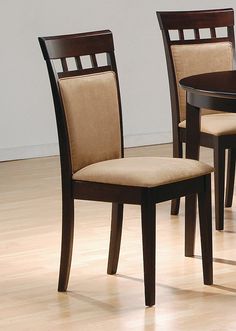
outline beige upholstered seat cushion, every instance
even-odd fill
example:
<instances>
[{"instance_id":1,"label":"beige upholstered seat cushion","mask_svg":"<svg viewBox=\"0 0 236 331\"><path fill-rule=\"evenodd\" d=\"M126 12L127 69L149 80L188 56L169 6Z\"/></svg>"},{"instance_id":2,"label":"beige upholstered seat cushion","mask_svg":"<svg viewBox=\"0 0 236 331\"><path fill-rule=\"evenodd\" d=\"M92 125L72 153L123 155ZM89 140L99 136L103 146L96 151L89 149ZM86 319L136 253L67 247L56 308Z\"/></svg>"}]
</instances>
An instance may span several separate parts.
<instances>
[{"instance_id":1,"label":"beige upholstered seat cushion","mask_svg":"<svg viewBox=\"0 0 236 331\"><path fill-rule=\"evenodd\" d=\"M233 59L232 44L229 42L221 42L217 43L190 44L186 45L172 45L171 49L176 77L176 82L178 86L179 107L180 111L180 121L186 120L186 92L179 86L178 82L183 78L193 75L209 72L223 71L228 70L232 70L233 66ZM209 114L215 111L202 109L202 114Z\"/></svg>"},{"instance_id":2,"label":"beige upholstered seat cushion","mask_svg":"<svg viewBox=\"0 0 236 331\"><path fill-rule=\"evenodd\" d=\"M211 134L217 136L236 134L236 114L234 113L225 113L221 112L223 113L216 113L209 115L202 115L201 118L201 132L203 132ZM179 127L186 128L186 121L181 121L183 122L179 123Z\"/></svg>"},{"instance_id":3,"label":"beige upholstered seat cushion","mask_svg":"<svg viewBox=\"0 0 236 331\"><path fill-rule=\"evenodd\" d=\"M157 157L133 157L129 158L124 158L96 163L88 166L80 170L73 175L73 180L88 181L103 183L131 186L144 187L153 187L180 181L200 176L212 172L213 168L201 162L188 159L167 158Z\"/></svg>"},{"instance_id":4,"label":"beige upholstered seat cushion","mask_svg":"<svg viewBox=\"0 0 236 331\"><path fill-rule=\"evenodd\" d=\"M68 130L72 162L73 173L86 166L93 163L105 160L119 158L121 155L121 136L120 129L119 106L118 100L116 78L114 72L106 72L59 79L59 85L63 102Z\"/></svg>"}]
</instances>

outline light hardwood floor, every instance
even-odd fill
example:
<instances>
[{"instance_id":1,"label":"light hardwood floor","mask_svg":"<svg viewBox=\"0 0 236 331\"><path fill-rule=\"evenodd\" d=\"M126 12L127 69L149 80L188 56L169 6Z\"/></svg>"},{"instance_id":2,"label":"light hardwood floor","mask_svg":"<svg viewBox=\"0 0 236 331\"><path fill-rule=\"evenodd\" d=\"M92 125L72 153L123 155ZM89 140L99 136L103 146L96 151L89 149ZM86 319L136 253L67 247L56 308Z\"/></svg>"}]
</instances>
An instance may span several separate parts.
<instances>
[{"instance_id":1,"label":"light hardwood floor","mask_svg":"<svg viewBox=\"0 0 236 331\"><path fill-rule=\"evenodd\" d=\"M0 163L0 321L0 330L39 331L109 330L116 331L127 330L190 331L223 331L236 330L236 201L231 209L225 211L225 232L214 232L214 286L203 286L200 255L199 234L197 233L196 258L185 258L183 252L184 215L182 202L180 215L171 217L169 213L170 203L163 203L157 206L157 276L156 280L157 302L155 307L145 308L144 303L141 236L140 208L136 206L126 206L120 260L117 276L106 275L110 220L110 204L80 201L76 203L76 215L74 249L69 291L65 294L57 292L57 285L60 245L61 220L60 175L58 157L51 157ZM129 156L140 155L158 155L167 156L171 155L171 145L163 145L130 149L125 153ZM203 150L202 159L211 163L211 152Z\"/></svg>"}]
</instances>

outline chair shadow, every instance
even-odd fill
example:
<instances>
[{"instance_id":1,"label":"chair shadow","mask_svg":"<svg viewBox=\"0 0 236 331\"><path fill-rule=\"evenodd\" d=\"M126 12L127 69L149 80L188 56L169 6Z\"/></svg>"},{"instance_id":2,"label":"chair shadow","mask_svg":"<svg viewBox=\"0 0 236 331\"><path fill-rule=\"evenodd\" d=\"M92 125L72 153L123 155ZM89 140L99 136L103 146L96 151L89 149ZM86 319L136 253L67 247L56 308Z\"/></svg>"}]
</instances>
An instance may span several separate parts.
<instances>
[{"instance_id":1,"label":"chair shadow","mask_svg":"<svg viewBox=\"0 0 236 331\"><path fill-rule=\"evenodd\" d=\"M81 294L75 291L68 291L67 296L83 302L109 312L118 312L123 309L122 308L119 304L117 306L113 304L104 302L103 300L99 300L83 294ZM173 291L174 289L175 294L187 292L190 293L195 293L196 297L197 295L202 296L202 294L203 293L192 290L185 290L160 283L156 282L156 286L160 286L159 287L168 289ZM137 282L142 283L145 281L141 278L120 274L116 274L112 276L115 277ZM236 289L221 285L214 284L209 287L211 287L224 291L234 293L236 293ZM213 261L217 263L221 263L231 265L236 265L236 261L218 258L213 258ZM201 255L195 255L191 258L202 259ZM216 292L215 295L217 295Z\"/></svg>"},{"instance_id":2,"label":"chair shadow","mask_svg":"<svg viewBox=\"0 0 236 331\"><path fill-rule=\"evenodd\" d=\"M215 288L229 292L234 293L236 293L236 289L221 285L214 284L210 286L214 288Z\"/></svg>"},{"instance_id":3,"label":"chair shadow","mask_svg":"<svg viewBox=\"0 0 236 331\"><path fill-rule=\"evenodd\" d=\"M231 288L226 286L214 284L210 285L210 287L211 287L225 291L233 293L236 293L236 289L235 288ZM179 292L183 293L184 291L187 292L193 292L195 291L179 289L178 288L163 284L156 282L156 286L157 285L163 288L175 290L176 293ZM116 274L116 277L120 277L126 279L134 281L137 281L143 283L143 280L138 278L133 277L119 274ZM196 257L199 258L201 257Z\"/></svg>"},{"instance_id":4,"label":"chair shadow","mask_svg":"<svg viewBox=\"0 0 236 331\"><path fill-rule=\"evenodd\" d=\"M236 233L236 231L228 230L224 230L221 232L230 233Z\"/></svg>"},{"instance_id":5,"label":"chair shadow","mask_svg":"<svg viewBox=\"0 0 236 331\"><path fill-rule=\"evenodd\" d=\"M128 307L124 307L119 301L119 297L117 297L117 301L114 302L114 296L112 302L106 302L102 299L95 298L88 295L83 294L76 291L68 291L66 294L65 299L69 297L82 302L90 306L95 308L96 310L103 311L109 313L118 313L124 310L128 311L129 310L140 309L140 305ZM196 298L202 298L205 294L201 291L196 291L193 289L183 289L157 282L156 281L156 286L168 290L166 291L171 291L173 295L188 295L190 294ZM231 300L235 300L235 295L225 294L228 292L232 293L236 293L236 289L221 285L214 284L209 286L223 291L222 293L211 293L212 297L217 297L220 295L227 296ZM115 277L137 282L142 283L144 282L142 278L135 277L121 274L116 274L111 277ZM155 312L158 303L157 301L156 306L151 307L147 307L143 306L143 307L146 312ZM234 262L232 261L228 261L223 259L219 259L221 263ZM168 295L166 298L163 294L162 303L169 299ZM193 256L196 258L202 258L199 256Z\"/></svg>"},{"instance_id":6,"label":"chair shadow","mask_svg":"<svg viewBox=\"0 0 236 331\"><path fill-rule=\"evenodd\" d=\"M224 259L218 258L213 258L213 262L225 264L232 265L236 265L236 261ZM199 255L194 255L193 258L201 259L203 258Z\"/></svg>"}]
</instances>

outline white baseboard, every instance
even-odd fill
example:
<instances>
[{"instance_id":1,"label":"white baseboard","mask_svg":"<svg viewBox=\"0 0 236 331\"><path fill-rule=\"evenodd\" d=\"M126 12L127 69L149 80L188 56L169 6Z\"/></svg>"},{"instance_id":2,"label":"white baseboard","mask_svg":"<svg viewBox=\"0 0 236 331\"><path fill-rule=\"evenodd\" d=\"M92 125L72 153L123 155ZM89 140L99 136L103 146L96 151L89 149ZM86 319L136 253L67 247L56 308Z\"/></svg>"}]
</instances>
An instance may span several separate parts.
<instances>
[{"instance_id":1,"label":"white baseboard","mask_svg":"<svg viewBox=\"0 0 236 331\"><path fill-rule=\"evenodd\" d=\"M50 144L39 145L29 146L23 146L11 148L0 148L0 161L5 161L31 158L51 156L55 155L59 155L59 148L57 143ZM125 147L132 147L149 145L167 143L171 142L172 140L171 132L157 132L155 133L142 134L130 135L126 135L124 138L124 143Z\"/></svg>"},{"instance_id":2,"label":"white baseboard","mask_svg":"<svg viewBox=\"0 0 236 331\"><path fill-rule=\"evenodd\" d=\"M39 157L43 157L55 155L59 155L59 148L57 143L53 143L51 144L38 145L30 146L23 146L11 148L1 148L0 151L0 161L5 161L23 159L34 158Z\"/></svg>"}]
</instances>

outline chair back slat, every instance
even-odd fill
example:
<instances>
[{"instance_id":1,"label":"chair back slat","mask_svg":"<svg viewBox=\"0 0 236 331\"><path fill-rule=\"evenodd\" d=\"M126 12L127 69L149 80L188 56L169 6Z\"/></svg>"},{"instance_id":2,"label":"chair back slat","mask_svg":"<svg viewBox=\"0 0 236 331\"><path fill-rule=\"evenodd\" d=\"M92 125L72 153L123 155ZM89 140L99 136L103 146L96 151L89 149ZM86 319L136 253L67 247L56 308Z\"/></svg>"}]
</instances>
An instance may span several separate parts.
<instances>
[{"instance_id":1,"label":"chair back slat","mask_svg":"<svg viewBox=\"0 0 236 331\"><path fill-rule=\"evenodd\" d=\"M194 35L196 40L199 40L200 38L200 36L199 29L194 29Z\"/></svg>"},{"instance_id":2,"label":"chair back slat","mask_svg":"<svg viewBox=\"0 0 236 331\"><path fill-rule=\"evenodd\" d=\"M211 39L212 38L216 38L216 29L214 28L210 28Z\"/></svg>"},{"instance_id":3,"label":"chair back slat","mask_svg":"<svg viewBox=\"0 0 236 331\"><path fill-rule=\"evenodd\" d=\"M179 38L180 40L184 40L184 34L183 29L178 29Z\"/></svg>"},{"instance_id":4,"label":"chair back slat","mask_svg":"<svg viewBox=\"0 0 236 331\"><path fill-rule=\"evenodd\" d=\"M63 71L66 72L68 71L68 67L67 63L66 58L62 58L61 61Z\"/></svg>"},{"instance_id":5,"label":"chair back slat","mask_svg":"<svg viewBox=\"0 0 236 331\"><path fill-rule=\"evenodd\" d=\"M76 66L78 70L79 70L83 69L80 57L76 56L75 59Z\"/></svg>"},{"instance_id":6,"label":"chair back slat","mask_svg":"<svg viewBox=\"0 0 236 331\"><path fill-rule=\"evenodd\" d=\"M90 57L91 63L93 68L94 66L94 68L98 67L96 56L95 54L91 54Z\"/></svg>"}]
</instances>

